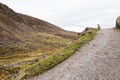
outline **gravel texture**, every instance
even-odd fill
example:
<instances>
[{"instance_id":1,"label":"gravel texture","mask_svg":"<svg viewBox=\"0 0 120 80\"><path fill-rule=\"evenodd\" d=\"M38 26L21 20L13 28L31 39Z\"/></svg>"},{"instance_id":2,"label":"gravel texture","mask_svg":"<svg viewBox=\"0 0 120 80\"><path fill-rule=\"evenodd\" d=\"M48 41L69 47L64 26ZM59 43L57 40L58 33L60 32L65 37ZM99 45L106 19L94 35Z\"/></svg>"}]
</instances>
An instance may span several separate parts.
<instances>
[{"instance_id":1,"label":"gravel texture","mask_svg":"<svg viewBox=\"0 0 120 80\"><path fill-rule=\"evenodd\" d=\"M83 47L68 59L63 62L59 64L55 67L50 70L47 71L42 74L31 79L29 80L120 80L120 31L116 31L111 29L106 29L99 31L96 37L90 42Z\"/></svg>"}]
</instances>

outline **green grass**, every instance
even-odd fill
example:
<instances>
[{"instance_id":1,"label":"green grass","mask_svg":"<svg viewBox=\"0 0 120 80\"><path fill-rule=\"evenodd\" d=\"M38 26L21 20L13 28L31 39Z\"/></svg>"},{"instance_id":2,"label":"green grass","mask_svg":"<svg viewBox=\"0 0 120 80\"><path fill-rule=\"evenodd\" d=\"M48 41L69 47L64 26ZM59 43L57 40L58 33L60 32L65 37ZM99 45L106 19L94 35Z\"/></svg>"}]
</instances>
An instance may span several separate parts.
<instances>
[{"instance_id":1,"label":"green grass","mask_svg":"<svg viewBox=\"0 0 120 80\"><path fill-rule=\"evenodd\" d=\"M29 77L38 75L49 69L53 67L59 63L63 62L64 60L68 58L73 54L80 48L87 43L93 39L96 34L97 30L98 29L93 29L91 34L86 32L86 34L85 35L81 37L72 44L71 45L67 47L62 49L58 52L43 59L36 63L31 66L30 66L23 70L23 74L24 73L26 74L22 76L20 74L21 78L29 78Z\"/></svg>"}]
</instances>

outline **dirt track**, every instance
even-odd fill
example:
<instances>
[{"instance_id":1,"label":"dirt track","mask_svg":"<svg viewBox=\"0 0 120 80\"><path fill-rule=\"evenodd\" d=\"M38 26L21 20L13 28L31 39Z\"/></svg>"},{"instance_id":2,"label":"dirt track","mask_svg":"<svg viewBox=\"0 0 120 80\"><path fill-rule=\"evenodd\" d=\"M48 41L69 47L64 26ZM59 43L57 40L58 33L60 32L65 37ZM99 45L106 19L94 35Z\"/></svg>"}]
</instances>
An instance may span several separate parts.
<instances>
[{"instance_id":1,"label":"dirt track","mask_svg":"<svg viewBox=\"0 0 120 80\"><path fill-rule=\"evenodd\" d=\"M95 38L94 40L93 40L89 43L80 49L78 52L62 63L58 65L52 69L47 71L41 75L29 80L120 80L120 32L110 29L106 29L108 30L101 30Z\"/></svg>"}]
</instances>

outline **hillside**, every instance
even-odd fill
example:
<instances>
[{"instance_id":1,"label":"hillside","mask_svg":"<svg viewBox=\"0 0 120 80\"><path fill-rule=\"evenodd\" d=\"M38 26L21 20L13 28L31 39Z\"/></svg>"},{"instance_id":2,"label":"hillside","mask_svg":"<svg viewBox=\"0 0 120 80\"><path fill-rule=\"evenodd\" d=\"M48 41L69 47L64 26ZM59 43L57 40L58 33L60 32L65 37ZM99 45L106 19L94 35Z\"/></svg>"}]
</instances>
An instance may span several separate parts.
<instances>
[{"instance_id":1,"label":"hillside","mask_svg":"<svg viewBox=\"0 0 120 80\"><path fill-rule=\"evenodd\" d=\"M77 33L73 32L67 31L57 26L43 20L38 19L24 14L18 13L14 11L7 6L1 3L0 4L0 80L3 79L7 80L8 79L13 77L17 73L27 67L32 65L33 64L37 61L41 60L41 59L57 52L63 48L69 46L74 41L78 38L78 37Z\"/></svg>"},{"instance_id":2,"label":"hillside","mask_svg":"<svg viewBox=\"0 0 120 80\"><path fill-rule=\"evenodd\" d=\"M93 39L96 34L97 30L97 29L90 28L86 28L84 32L77 34L79 33L68 31L67 31L55 25L50 23L43 20L38 19L24 14L18 13L14 11L7 6L1 3L0 4L0 80L19 80L22 78L27 78L43 72L53 67L66 59L76 51L82 46L86 43Z\"/></svg>"},{"instance_id":3,"label":"hillside","mask_svg":"<svg viewBox=\"0 0 120 80\"><path fill-rule=\"evenodd\" d=\"M24 15L24 14L17 13L8 7L8 6L5 5L4 4L0 3L0 45L1 47L0 50L1 50L0 54L2 55L6 54L10 52L12 55L14 52L16 52L16 50L18 47L22 46L23 43L26 49L27 48L31 46L31 47L34 46L35 49L37 49L40 45L37 43L37 45L35 46L36 43L33 42L36 42L37 41L38 42L42 41L40 39L42 38L43 39L42 37L46 38L46 37L49 37L50 36L51 37L52 36L52 37L56 37L56 38L66 38L66 39L72 39L73 40L77 38L77 34L73 32L66 31L62 29L61 28L45 21L41 20L40 19L34 18L30 16ZM5 50L4 49L6 49L6 46L7 48L10 48L10 47L15 48L15 51L13 49L10 50L8 50L8 52ZM33 44L31 44L28 46L28 44L26 44L26 42L29 43L30 41L32 41L31 43L33 43ZM11 50L13 50L13 53L11 53L12 52ZM2 51L2 48L4 51ZM47 35L47 34L49 34ZM39 40L40 40L40 41ZM41 42L42 43L42 42ZM31 50L31 49L30 49ZM33 49L34 50L34 49Z\"/></svg>"}]
</instances>

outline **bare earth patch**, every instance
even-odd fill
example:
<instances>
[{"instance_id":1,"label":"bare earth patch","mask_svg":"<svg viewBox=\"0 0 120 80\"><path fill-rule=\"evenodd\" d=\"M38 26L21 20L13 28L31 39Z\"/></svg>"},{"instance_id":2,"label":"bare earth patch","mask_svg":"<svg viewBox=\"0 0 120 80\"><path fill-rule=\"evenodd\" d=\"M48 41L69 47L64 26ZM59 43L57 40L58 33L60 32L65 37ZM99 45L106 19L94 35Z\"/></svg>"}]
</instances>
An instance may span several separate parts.
<instances>
[{"instance_id":1,"label":"bare earth patch","mask_svg":"<svg viewBox=\"0 0 120 80\"><path fill-rule=\"evenodd\" d=\"M105 29L107 30L102 30L98 32L98 34L95 38L94 40L93 40L83 47L75 54L68 59L58 65L52 69L47 71L44 73L38 76L31 79L29 80L120 80L120 32L110 29Z\"/></svg>"}]
</instances>

